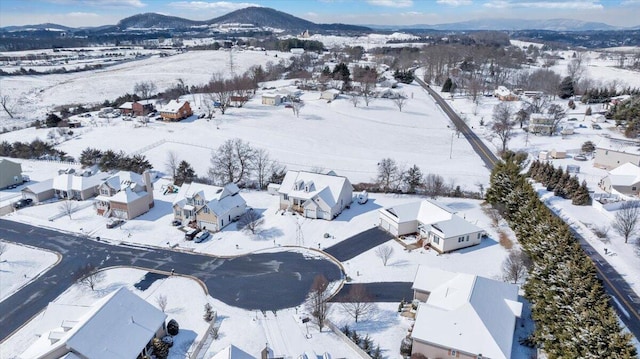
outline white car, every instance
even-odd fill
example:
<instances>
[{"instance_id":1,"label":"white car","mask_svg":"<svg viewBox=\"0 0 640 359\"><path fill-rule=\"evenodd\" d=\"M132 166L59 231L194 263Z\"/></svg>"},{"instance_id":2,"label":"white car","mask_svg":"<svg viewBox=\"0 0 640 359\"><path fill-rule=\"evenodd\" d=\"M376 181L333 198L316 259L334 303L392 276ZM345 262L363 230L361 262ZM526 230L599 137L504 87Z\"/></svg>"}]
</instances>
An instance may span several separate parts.
<instances>
[{"instance_id":1,"label":"white car","mask_svg":"<svg viewBox=\"0 0 640 359\"><path fill-rule=\"evenodd\" d=\"M199 243L207 239L210 235L210 233L209 232L205 230L206 231L202 231L195 236L194 242Z\"/></svg>"}]
</instances>

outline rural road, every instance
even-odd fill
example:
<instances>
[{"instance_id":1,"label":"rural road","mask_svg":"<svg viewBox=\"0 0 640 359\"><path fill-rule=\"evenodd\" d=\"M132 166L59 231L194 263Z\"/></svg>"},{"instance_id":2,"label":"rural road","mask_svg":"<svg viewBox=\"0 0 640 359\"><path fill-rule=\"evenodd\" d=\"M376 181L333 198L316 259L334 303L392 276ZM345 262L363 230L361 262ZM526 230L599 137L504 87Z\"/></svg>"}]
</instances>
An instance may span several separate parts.
<instances>
[{"instance_id":1,"label":"rural road","mask_svg":"<svg viewBox=\"0 0 640 359\"><path fill-rule=\"evenodd\" d=\"M619 273L597 252L591 246L579 233L568 224L569 227L585 252L595 265L598 275L602 279L606 292L612 297L612 305L630 331L636 338L640 339L640 299L625 280L623 276ZM428 92L445 113L456 125L458 129L462 132L473 148L483 161L488 169L492 170L499 160L471 129L464 122L437 92L432 89L423 81L418 78L414 79Z\"/></svg>"},{"instance_id":2,"label":"rural road","mask_svg":"<svg viewBox=\"0 0 640 359\"><path fill-rule=\"evenodd\" d=\"M74 283L76 270L88 264L101 268L127 266L169 273L174 268L176 275L188 275L198 278L207 288L211 296L233 306L246 309L275 310L294 307L304 301L316 275L321 273L330 281L341 280L342 270L333 262L320 255L313 256L297 252L257 253L229 259L199 254L185 253L161 249L152 249L113 245L95 241L83 236L70 234L0 219L0 239L46 249L59 253L62 257L59 263L0 303L0 343Z\"/></svg>"}]
</instances>

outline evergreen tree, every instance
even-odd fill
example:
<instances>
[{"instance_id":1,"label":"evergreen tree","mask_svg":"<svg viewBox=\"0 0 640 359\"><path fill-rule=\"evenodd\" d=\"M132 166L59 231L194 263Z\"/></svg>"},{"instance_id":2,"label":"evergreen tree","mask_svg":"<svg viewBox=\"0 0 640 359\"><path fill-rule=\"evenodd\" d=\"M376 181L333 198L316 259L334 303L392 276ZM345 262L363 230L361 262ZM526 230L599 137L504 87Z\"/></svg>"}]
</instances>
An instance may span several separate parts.
<instances>
[{"instance_id":1,"label":"evergreen tree","mask_svg":"<svg viewBox=\"0 0 640 359\"><path fill-rule=\"evenodd\" d=\"M568 76L563 79L559 85L558 90L558 96L562 99L566 99L570 97L574 96L575 92L573 79Z\"/></svg>"},{"instance_id":2,"label":"evergreen tree","mask_svg":"<svg viewBox=\"0 0 640 359\"><path fill-rule=\"evenodd\" d=\"M415 193L417 189L423 187L423 175L419 167L415 163L412 167L407 170L403 177L404 181L407 186L407 193Z\"/></svg>"},{"instance_id":3,"label":"evergreen tree","mask_svg":"<svg viewBox=\"0 0 640 359\"><path fill-rule=\"evenodd\" d=\"M441 92L451 92L452 87L453 83L451 79L452 78L447 78L443 85Z\"/></svg>"},{"instance_id":4,"label":"evergreen tree","mask_svg":"<svg viewBox=\"0 0 640 359\"><path fill-rule=\"evenodd\" d=\"M176 170L176 175L174 179L174 185L180 186L184 183L191 183L196 177L195 172L192 167L188 162L183 160L179 164Z\"/></svg>"},{"instance_id":5,"label":"evergreen tree","mask_svg":"<svg viewBox=\"0 0 640 359\"><path fill-rule=\"evenodd\" d=\"M556 168L552 173L548 181L546 189L549 191L553 191L560 180L563 174L563 172L562 168Z\"/></svg>"},{"instance_id":6,"label":"evergreen tree","mask_svg":"<svg viewBox=\"0 0 640 359\"><path fill-rule=\"evenodd\" d=\"M580 183L577 177L577 176L574 175L565 185L565 189L564 190L566 194L566 198L573 198L580 187Z\"/></svg>"},{"instance_id":7,"label":"evergreen tree","mask_svg":"<svg viewBox=\"0 0 640 359\"><path fill-rule=\"evenodd\" d=\"M102 152L98 149L91 148L87 148L81 152L80 158L80 162L82 166L86 167L94 165L98 163L99 163Z\"/></svg>"},{"instance_id":8,"label":"evergreen tree","mask_svg":"<svg viewBox=\"0 0 640 359\"><path fill-rule=\"evenodd\" d=\"M51 113L47 115L45 122L46 126L50 128L53 127L57 127L60 121L62 121L62 119L60 117L53 113Z\"/></svg>"},{"instance_id":9,"label":"evergreen tree","mask_svg":"<svg viewBox=\"0 0 640 359\"><path fill-rule=\"evenodd\" d=\"M589 205L591 200L589 195L589 191L585 180L584 182L584 179L581 185L572 198L572 204L582 206Z\"/></svg>"},{"instance_id":10,"label":"evergreen tree","mask_svg":"<svg viewBox=\"0 0 640 359\"><path fill-rule=\"evenodd\" d=\"M592 109L590 105L586 110L585 113L586 116L591 116L592 114Z\"/></svg>"}]
</instances>

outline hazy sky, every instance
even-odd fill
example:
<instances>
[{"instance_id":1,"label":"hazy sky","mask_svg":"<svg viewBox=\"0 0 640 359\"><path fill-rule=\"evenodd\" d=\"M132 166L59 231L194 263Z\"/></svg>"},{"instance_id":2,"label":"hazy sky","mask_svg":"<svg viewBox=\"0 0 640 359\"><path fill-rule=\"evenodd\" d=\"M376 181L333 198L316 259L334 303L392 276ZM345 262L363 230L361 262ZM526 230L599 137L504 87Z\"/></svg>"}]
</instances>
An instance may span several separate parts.
<instances>
[{"instance_id":1,"label":"hazy sky","mask_svg":"<svg viewBox=\"0 0 640 359\"><path fill-rule=\"evenodd\" d=\"M96 26L116 23L122 18L144 12L154 12L197 20L210 19L247 6L259 6L270 7L318 23L334 23L392 25L435 24L487 18L543 19L566 18L607 23L616 26L640 26L640 0L268 0L224 1L202 0L198 1L180 0L0 0L0 26L35 24L48 22L71 26Z\"/></svg>"}]
</instances>

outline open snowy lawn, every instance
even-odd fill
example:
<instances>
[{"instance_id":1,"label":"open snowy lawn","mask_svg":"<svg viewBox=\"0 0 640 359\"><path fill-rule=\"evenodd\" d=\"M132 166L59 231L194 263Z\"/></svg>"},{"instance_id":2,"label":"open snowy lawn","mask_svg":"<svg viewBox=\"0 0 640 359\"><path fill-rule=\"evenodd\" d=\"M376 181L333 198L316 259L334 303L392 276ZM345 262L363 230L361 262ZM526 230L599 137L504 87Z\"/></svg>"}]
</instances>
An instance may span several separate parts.
<instances>
[{"instance_id":1,"label":"open snowy lawn","mask_svg":"<svg viewBox=\"0 0 640 359\"><path fill-rule=\"evenodd\" d=\"M0 255L0 301L10 296L32 280L39 276L58 262L58 255L52 252L4 241L0 242L5 247L5 251Z\"/></svg>"}]
</instances>

